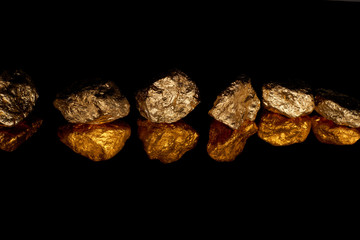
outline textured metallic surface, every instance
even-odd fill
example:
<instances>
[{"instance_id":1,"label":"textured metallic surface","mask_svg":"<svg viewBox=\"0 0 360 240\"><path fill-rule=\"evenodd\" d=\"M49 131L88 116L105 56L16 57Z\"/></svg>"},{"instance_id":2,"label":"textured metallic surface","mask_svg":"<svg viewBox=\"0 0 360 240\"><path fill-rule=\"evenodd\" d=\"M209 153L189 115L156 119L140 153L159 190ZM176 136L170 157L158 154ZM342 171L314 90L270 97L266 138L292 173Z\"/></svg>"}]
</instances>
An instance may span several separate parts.
<instances>
[{"instance_id":1,"label":"textured metallic surface","mask_svg":"<svg viewBox=\"0 0 360 240\"><path fill-rule=\"evenodd\" d=\"M296 118L288 118L276 113L270 112L264 112L261 117L259 125L258 136L265 141L275 146L284 146L304 142L310 132L311 128L311 119L309 116L305 116Z\"/></svg>"},{"instance_id":2,"label":"textured metallic surface","mask_svg":"<svg viewBox=\"0 0 360 240\"><path fill-rule=\"evenodd\" d=\"M0 75L0 125L10 127L14 126L26 118L33 109L35 105L35 103L39 96L35 87L31 80L30 76L20 70L18 70L13 73L9 73L5 71Z\"/></svg>"},{"instance_id":3,"label":"textured metallic surface","mask_svg":"<svg viewBox=\"0 0 360 240\"><path fill-rule=\"evenodd\" d=\"M312 116L312 130L317 139L322 143L338 145L351 145L357 142L360 138L360 129L356 128L352 128L335 124L335 123L320 116Z\"/></svg>"},{"instance_id":4,"label":"textured metallic surface","mask_svg":"<svg viewBox=\"0 0 360 240\"><path fill-rule=\"evenodd\" d=\"M173 123L154 123L147 120L140 120L140 118L137 122L138 126L138 134L140 139L143 143L145 151L150 159L157 159L164 163L170 163L178 160L188 151L192 149L196 146L199 136L197 132L190 126L184 122L180 121Z\"/></svg>"},{"instance_id":5,"label":"textured metallic surface","mask_svg":"<svg viewBox=\"0 0 360 240\"><path fill-rule=\"evenodd\" d=\"M109 123L101 124L69 124L59 127L58 131L58 135L61 141L75 152L94 161L98 161L107 160L113 157L124 147L125 143L131 134L131 130L130 125L120 120Z\"/></svg>"},{"instance_id":6,"label":"textured metallic surface","mask_svg":"<svg viewBox=\"0 0 360 240\"><path fill-rule=\"evenodd\" d=\"M187 115L200 103L199 96L199 91L195 83L184 73L178 70L174 70L164 77L156 81L148 87L137 92L136 97L137 107L141 115L152 122L161 123L170 123L175 122L183 118Z\"/></svg>"},{"instance_id":7,"label":"textured metallic surface","mask_svg":"<svg viewBox=\"0 0 360 240\"><path fill-rule=\"evenodd\" d=\"M260 108L260 101L257 96L251 84L250 78L245 75L241 75L238 80L234 82L225 90L217 97L212 108L209 112L210 116L234 129L238 129L246 120L254 121L256 117L257 113Z\"/></svg>"},{"instance_id":8,"label":"textured metallic surface","mask_svg":"<svg viewBox=\"0 0 360 240\"><path fill-rule=\"evenodd\" d=\"M296 118L302 116L308 115L313 111L315 106L314 99L313 95L309 86L307 86L304 82L298 81L294 82L282 83L277 83L273 82L263 85L262 90L262 99L264 108L270 111L281 114L290 118Z\"/></svg>"},{"instance_id":9,"label":"textured metallic surface","mask_svg":"<svg viewBox=\"0 0 360 240\"><path fill-rule=\"evenodd\" d=\"M15 126L13 127L0 127L0 149L4 150L5 151L11 152L15 150L35 133L37 132L37 131L40 127L43 121L41 119L33 117L29 117Z\"/></svg>"},{"instance_id":10,"label":"textured metallic surface","mask_svg":"<svg viewBox=\"0 0 360 240\"><path fill-rule=\"evenodd\" d=\"M315 99L315 105L316 103L315 109L318 113L327 119L330 120L339 125L342 125L354 128L360 128L360 101L347 95L331 90L325 89L319 89L316 94Z\"/></svg>"},{"instance_id":11,"label":"textured metallic surface","mask_svg":"<svg viewBox=\"0 0 360 240\"><path fill-rule=\"evenodd\" d=\"M241 127L236 130L231 129L226 125L220 122L213 120L210 127L209 136L209 141L207 145L207 151L210 157L217 161L223 162L227 162L232 161L243 151L245 145L248 138L257 132L257 127L255 122L247 120L243 123Z\"/></svg>"},{"instance_id":12,"label":"textured metallic surface","mask_svg":"<svg viewBox=\"0 0 360 240\"><path fill-rule=\"evenodd\" d=\"M98 80L81 81L77 82L61 93L57 94L55 101L53 103L56 108L60 110L65 119L71 123L101 124L110 122L128 115L130 110L130 105L127 99L120 91L114 82L110 81L104 81L97 79Z\"/></svg>"}]
</instances>

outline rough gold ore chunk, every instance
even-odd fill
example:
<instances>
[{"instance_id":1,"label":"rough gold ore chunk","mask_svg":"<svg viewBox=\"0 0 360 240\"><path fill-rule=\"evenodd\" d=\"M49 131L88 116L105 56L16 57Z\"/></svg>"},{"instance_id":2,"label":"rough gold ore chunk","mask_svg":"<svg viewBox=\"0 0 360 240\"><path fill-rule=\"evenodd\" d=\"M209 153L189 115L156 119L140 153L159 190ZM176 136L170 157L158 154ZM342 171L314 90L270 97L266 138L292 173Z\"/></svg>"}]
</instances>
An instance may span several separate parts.
<instances>
[{"instance_id":1,"label":"rough gold ore chunk","mask_svg":"<svg viewBox=\"0 0 360 240\"><path fill-rule=\"evenodd\" d=\"M265 141L275 146L284 146L304 142L310 132L311 128L311 119L309 116L305 116L296 118L288 118L279 114L271 112L264 112L261 117L259 125L258 136Z\"/></svg>"},{"instance_id":2,"label":"rough gold ore chunk","mask_svg":"<svg viewBox=\"0 0 360 240\"><path fill-rule=\"evenodd\" d=\"M184 122L180 121L173 123L153 123L148 120L140 120L140 118L137 122L138 126L138 134L140 139L143 143L145 151L150 159L157 159L164 163L169 163L174 162L178 160L188 151L192 149L196 146L198 139L199 135L193 128Z\"/></svg>"},{"instance_id":3,"label":"rough gold ore chunk","mask_svg":"<svg viewBox=\"0 0 360 240\"><path fill-rule=\"evenodd\" d=\"M127 99L120 91L114 82L95 79L96 80L80 81L75 83L67 89L57 95L55 100L53 103L56 108L60 110L65 119L71 123L101 124L110 122L128 115L130 110L130 105Z\"/></svg>"},{"instance_id":4,"label":"rough gold ore chunk","mask_svg":"<svg viewBox=\"0 0 360 240\"><path fill-rule=\"evenodd\" d=\"M98 161L107 160L113 157L124 147L125 143L131 134L131 130L130 125L120 120L109 123L93 125L95 124L68 124L58 128L58 135L61 141L75 152L94 161Z\"/></svg>"},{"instance_id":5,"label":"rough gold ore chunk","mask_svg":"<svg viewBox=\"0 0 360 240\"><path fill-rule=\"evenodd\" d=\"M360 138L360 129L355 128L351 128L344 126L338 125L331 121L326 119L321 116L312 116L312 130L317 139L322 143L338 145L351 145L357 142Z\"/></svg>"},{"instance_id":6,"label":"rough gold ore chunk","mask_svg":"<svg viewBox=\"0 0 360 240\"><path fill-rule=\"evenodd\" d=\"M35 87L29 75L20 70L16 70L15 72L11 73L4 71L0 76L0 125L10 127L14 126L26 118L32 111L39 96Z\"/></svg>"},{"instance_id":7,"label":"rough gold ore chunk","mask_svg":"<svg viewBox=\"0 0 360 240\"><path fill-rule=\"evenodd\" d=\"M200 103L199 96L199 91L195 83L184 73L178 70L174 70L158 80L148 87L137 92L136 97L137 107L141 115L152 122L161 123L170 123L175 122L183 118L187 115Z\"/></svg>"},{"instance_id":8,"label":"rough gold ore chunk","mask_svg":"<svg viewBox=\"0 0 360 240\"><path fill-rule=\"evenodd\" d=\"M262 88L262 99L264 108L270 111L281 114L287 117L292 118L296 118L302 116L309 115L313 111L315 106L314 99L313 95L309 86L305 82L299 81L292 82L281 82L277 83L273 82L265 84Z\"/></svg>"},{"instance_id":9,"label":"rough gold ore chunk","mask_svg":"<svg viewBox=\"0 0 360 240\"><path fill-rule=\"evenodd\" d=\"M257 128L256 123L252 121L246 120L239 129L235 130L231 129L226 125L220 122L213 120L210 127L209 136L209 141L207 145L207 151L210 157L217 161L223 162L227 162L232 161L243 151L245 145L248 138L257 132Z\"/></svg>"},{"instance_id":10,"label":"rough gold ore chunk","mask_svg":"<svg viewBox=\"0 0 360 240\"><path fill-rule=\"evenodd\" d=\"M315 109L318 113L327 119L330 120L339 125L342 125L354 128L360 128L360 101L354 98L338 92L326 89L319 89L315 97L315 105L316 103Z\"/></svg>"},{"instance_id":11,"label":"rough gold ore chunk","mask_svg":"<svg viewBox=\"0 0 360 240\"><path fill-rule=\"evenodd\" d=\"M11 152L15 150L35 133L37 132L43 121L41 119L33 117L29 117L24 120L15 126L13 127L0 127L0 149L4 150L5 151Z\"/></svg>"},{"instance_id":12,"label":"rough gold ore chunk","mask_svg":"<svg viewBox=\"0 0 360 240\"><path fill-rule=\"evenodd\" d=\"M209 112L210 116L234 129L238 129L246 120L254 121L256 117L257 113L260 108L260 101L257 96L251 84L251 81L249 77L245 75L241 75L238 80L234 82L225 90L217 97L212 108Z\"/></svg>"}]
</instances>

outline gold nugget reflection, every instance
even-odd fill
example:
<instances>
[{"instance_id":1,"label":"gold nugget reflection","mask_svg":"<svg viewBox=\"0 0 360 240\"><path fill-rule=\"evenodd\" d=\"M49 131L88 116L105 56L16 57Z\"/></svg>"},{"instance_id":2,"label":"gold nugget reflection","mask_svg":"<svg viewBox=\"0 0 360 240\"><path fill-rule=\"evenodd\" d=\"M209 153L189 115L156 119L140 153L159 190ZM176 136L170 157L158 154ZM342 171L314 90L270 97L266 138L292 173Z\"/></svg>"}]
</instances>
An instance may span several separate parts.
<instances>
[{"instance_id":1,"label":"gold nugget reflection","mask_svg":"<svg viewBox=\"0 0 360 240\"><path fill-rule=\"evenodd\" d=\"M259 127L258 136L265 141L275 146L284 146L304 142L310 132L311 128L311 118L308 116L299 117L295 118L288 118L279 114L271 112L265 111L262 115L260 120Z\"/></svg>"},{"instance_id":2,"label":"gold nugget reflection","mask_svg":"<svg viewBox=\"0 0 360 240\"><path fill-rule=\"evenodd\" d=\"M360 138L360 129L356 128L352 128L345 126L341 126L336 124L332 121L325 118L321 116L314 116L312 119L312 130L317 139L322 143L338 145L351 145L356 143Z\"/></svg>"},{"instance_id":3,"label":"gold nugget reflection","mask_svg":"<svg viewBox=\"0 0 360 240\"><path fill-rule=\"evenodd\" d=\"M194 148L198 140L199 135L192 127L181 120L173 123L154 123L147 120L140 119L137 121L138 127L138 134L140 139L143 143L145 151L150 159L157 159L164 163L169 163L174 162L178 160L188 151Z\"/></svg>"},{"instance_id":4,"label":"gold nugget reflection","mask_svg":"<svg viewBox=\"0 0 360 240\"><path fill-rule=\"evenodd\" d=\"M15 150L35 133L37 132L43 121L43 120L40 119L35 117L31 117L24 120L18 124L12 127L0 127L0 149L4 150L5 151L11 152Z\"/></svg>"},{"instance_id":5,"label":"gold nugget reflection","mask_svg":"<svg viewBox=\"0 0 360 240\"><path fill-rule=\"evenodd\" d=\"M257 132L257 128L256 124L252 121L247 120L243 123L239 129L234 130L230 128L224 124L218 121L213 120L210 127L209 136L209 141L207 145L207 151L210 157L217 161L222 162L226 162L233 161L243 150L245 145L248 138Z\"/></svg>"},{"instance_id":6,"label":"gold nugget reflection","mask_svg":"<svg viewBox=\"0 0 360 240\"><path fill-rule=\"evenodd\" d=\"M108 123L95 125L96 124L69 124L59 127L58 131L58 135L61 141L75 152L94 161L100 161L107 160L113 157L124 147L125 143L131 134L131 127L126 122L119 120Z\"/></svg>"}]
</instances>

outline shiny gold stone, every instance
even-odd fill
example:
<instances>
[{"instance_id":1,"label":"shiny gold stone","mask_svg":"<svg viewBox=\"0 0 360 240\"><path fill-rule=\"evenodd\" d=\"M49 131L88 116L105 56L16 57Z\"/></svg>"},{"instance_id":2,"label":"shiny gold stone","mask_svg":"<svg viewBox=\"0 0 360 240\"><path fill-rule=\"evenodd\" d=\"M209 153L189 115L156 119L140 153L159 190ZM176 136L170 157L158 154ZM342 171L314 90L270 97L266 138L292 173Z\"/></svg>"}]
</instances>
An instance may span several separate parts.
<instances>
[{"instance_id":1,"label":"shiny gold stone","mask_svg":"<svg viewBox=\"0 0 360 240\"><path fill-rule=\"evenodd\" d=\"M178 70L173 70L158 79L146 88L138 91L135 97L137 103L137 107L141 115L145 118L153 122L160 123L170 123L178 121L186 116L200 103L199 96L199 91L195 83L184 73Z\"/></svg>"},{"instance_id":2,"label":"shiny gold stone","mask_svg":"<svg viewBox=\"0 0 360 240\"><path fill-rule=\"evenodd\" d=\"M131 127L123 121L118 120L113 122L104 124L69 124L59 127L58 131L58 135L61 141L75 152L94 161L98 161L107 160L113 157L124 147L125 143L131 134Z\"/></svg>"},{"instance_id":3,"label":"shiny gold stone","mask_svg":"<svg viewBox=\"0 0 360 240\"><path fill-rule=\"evenodd\" d=\"M13 127L0 127L0 149L4 150L5 151L11 152L15 150L35 133L37 132L43 121L43 120L33 117L29 117L31 118L27 118Z\"/></svg>"},{"instance_id":4,"label":"shiny gold stone","mask_svg":"<svg viewBox=\"0 0 360 240\"><path fill-rule=\"evenodd\" d=\"M312 116L312 130L317 139L322 143L338 145L351 145L357 142L360 138L360 129L356 128L352 128L345 126L338 125L331 121L321 116Z\"/></svg>"},{"instance_id":5,"label":"shiny gold stone","mask_svg":"<svg viewBox=\"0 0 360 240\"><path fill-rule=\"evenodd\" d=\"M30 76L24 72L20 70L16 70L15 72L10 72L4 71L0 76L0 126L12 127L16 125L25 119L33 110L36 102L39 96Z\"/></svg>"},{"instance_id":6,"label":"shiny gold stone","mask_svg":"<svg viewBox=\"0 0 360 240\"><path fill-rule=\"evenodd\" d=\"M275 146L284 146L304 142L306 139L311 129L311 117L307 116L295 118L288 118L279 114L265 111L262 115L259 124L258 136L265 141Z\"/></svg>"},{"instance_id":7,"label":"shiny gold stone","mask_svg":"<svg viewBox=\"0 0 360 240\"><path fill-rule=\"evenodd\" d=\"M120 91L117 85L111 81L99 79L90 79L86 81L79 81L75 82L69 87L63 91L57 94L56 98L53 103L54 107L59 110L67 121L71 123L92 124L99 124L108 123L128 115L130 111L130 105L127 99Z\"/></svg>"},{"instance_id":8,"label":"shiny gold stone","mask_svg":"<svg viewBox=\"0 0 360 240\"><path fill-rule=\"evenodd\" d=\"M180 121L173 123L154 123L147 120L143 120L139 119L137 122L138 126L138 134L140 139L143 143L144 149L150 159L157 159L164 163L169 163L174 162L178 160L188 151L192 149L196 146L198 139L199 135L191 126L182 121Z\"/></svg>"},{"instance_id":9,"label":"shiny gold stone","mask_svg":"<svg viewBox=\"0 0 360 240\"><path fill-rule=\"evenodd\" d=\"M294 118L302 116L309 115L313 111L315 106L314 99L313 95L309 86L305 82L299 81L287 82L271 82L263 85L262 90L262 99L264 108L272 112L278 113L290 118Z\"/></svg>"},{"instance_id":10,"label":"shiny gold stone","mask_svg":"<svg viewBox=\"0 0 360 240\"><path fill-rule=\"evenodd\" d=\"M217 161L223 162L227 162L232 161L243 151L245 145L248 138L257 132L257 127L255 122L247 120L242 125L239 129L235 130L231 129L226 125L218 121L213 120L210 127L209 136L209 141L207 145L207 151L210 157Z\"/></svg>"},{"instance_id":11,"label":"shiny gold stone","mask_svg":"<svg viewBox=\"0 0 360 240\"><path fill-rule=\"evenodd\" d=\"M315 104L316 104L315 108L316 112L327 119L332 121L337 124L347 126L353 128L360 128L360 101L352 97L332 90L326 89L318 89L315 98Z\"/></svg>"},{"instance_id":12,"label":"shiny gold stone","mask_svg":"<svg viewBox=\"0 0 360 240\"><path fill-rule=\"evenodd\" d=\"M251 84L251 80L247 75L242 75L219 95L215 101L212 108L209 112L209 115L215 119L225 124L233 129L237 129L241 127L244 122L248 120L254 121L258 112L260 108L260 101L257 96Z\"/></svg>"}]
</instances>

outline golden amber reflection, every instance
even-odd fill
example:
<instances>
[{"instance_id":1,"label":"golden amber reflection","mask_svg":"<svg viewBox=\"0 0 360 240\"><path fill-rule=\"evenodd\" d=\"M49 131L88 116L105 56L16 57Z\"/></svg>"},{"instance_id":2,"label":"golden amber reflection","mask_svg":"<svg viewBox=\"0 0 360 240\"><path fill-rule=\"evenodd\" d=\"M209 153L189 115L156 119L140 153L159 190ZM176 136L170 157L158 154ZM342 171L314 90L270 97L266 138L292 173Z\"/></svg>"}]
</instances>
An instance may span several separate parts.
<instances>
[{"instance_id":1,"label":"golden amber reflection","mask_svg":"<svg viewBox=\"0 0 360 240\"><path fill-rule=\"evenodd\" d=\"M257 127L255 122L247 120L243 123L239 129L234 130L219 121L213 120L210 126L209 137L209 141L207 145L207 151L210 157L217 161L223 162L227 162L232 161L243 151L245 145L248 138L257 132Z\"/></svg>"},{"instance_id":2,"label":"golden amber reflection","mask_svg":"<svg viewBox=\"0 0 360 240\"><path fill-rule=\"evenodd\" d=\"M58 131L58 135L61 141L75 152L94 161L100 161L107 160L113 157L124 147L125 143L131 134L131 127L125 121L117 120L109 123L94 125L96 124L69 124L59 127Z\"/></svg>"},{"instance_id":3,"label":"golden amber reflection","mask_svg":"<svg viewBox=\"0 0 360 240\"><path fill-rule=\"evenodd\" d=\"M154 123L147 120L140 119L137 121L138 127L138 134L140 139L143 143L145 151L150 159L157 159L164 163L169 163L174 162L178 160L188 151L195 147L198 140L199 135L192 127L181 120L173 123Z\"/></svg>"},{"instance_id":4,"label":"golden amber reflection","mask_svg":"<svg viewBox=\"0 0 360 240\"><path fill-rule=\"evenodd\" d=\"M40 119L35 117L29 117L31 118L27 118L15 126L13 127L0 127L0 149L1 149L5 151L11 152L15 150L23 143L35 133L37 132L43 121L43 120Z\"/></svg>"},{"instance_id":5,"label":"golden amber reflection","mask_svg":"<svg viewBox=\"0 0 360 240\"><path fill-rule=\"evenodd\" d=\"M265 141L275 146L284 146L304 142L310 132L311 128L311 118L308 116L299 117L295 118L288 118L279 114L271 112L265 111L262 115L260 120L259 127L258 136Z\"/></svg>"},{"instance_id":6,"label":"golden amber reflection","mask_svg":"<svg viewBox=\"0 0 360 240\"><path fill-rule=\"evenodd\" d=\"M322 143L338 145L351 145L357 142L360 138L360 130L357 128L352 128L335 124L334 122L325 118L321 116L312 116L312 130L317 139Z\"/></svg>"}]
</instances>

